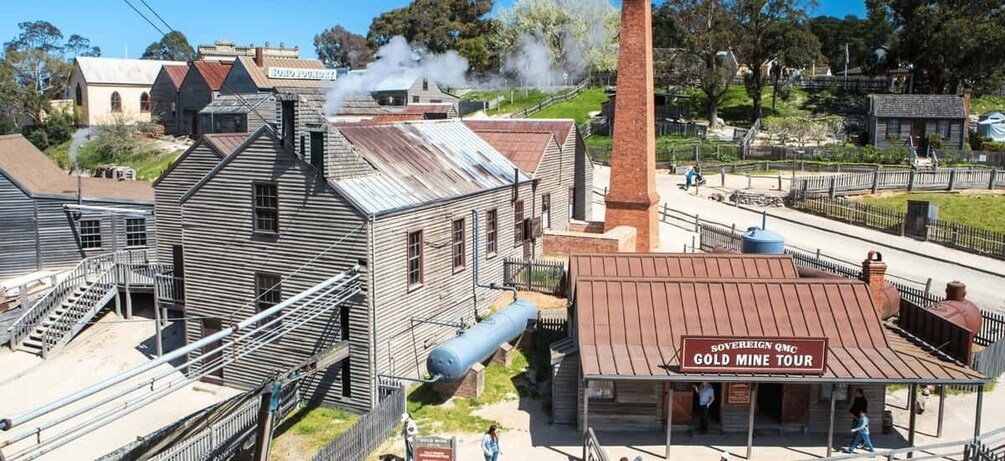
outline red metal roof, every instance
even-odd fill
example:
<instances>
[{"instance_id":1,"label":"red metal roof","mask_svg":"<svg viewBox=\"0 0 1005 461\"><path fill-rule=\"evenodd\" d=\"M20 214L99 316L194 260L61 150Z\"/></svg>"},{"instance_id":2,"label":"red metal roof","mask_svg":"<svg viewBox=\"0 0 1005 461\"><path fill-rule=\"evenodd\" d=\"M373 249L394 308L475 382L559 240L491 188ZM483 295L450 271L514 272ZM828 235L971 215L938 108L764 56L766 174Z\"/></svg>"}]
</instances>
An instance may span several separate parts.
<instances>
[{"instance_id":1,"label":"red metal roof","mask_svg":"<svg viewBox=\"0 0 1005 461\"><path fill-rule=\"evenodd\" d=\"M449 104L413 104L405 106L403 112L407 114L445 114L449 113L453 106Z\"/></svg>"},{"instance_id":2,"label":"red metal roof","mask_svg":"<svg viewBox=\"0 0 1005 461\"><path fill-rule=\"evenodd\" d=\"M523 119L480 119L478 120L464 120L465 124L474 131L487 130L516 132L518 133L548 131L552 133L561 147L566 142L575 125L574 120L545 120Z\"/></svg>"},{"instance_id":3,"label":"red metal roof","mask_svg":"<svg viewBox=\"0 0 1005 461\"><path fill-rule=\"evenodd\" d=\"M188 71L189 67L188 65L165 65L161 68L165 71L172 82L176 90L180 87L183 80L184 80L185 76Z\"/></svg>"},{"instance_id":4,"label":"red metal roof","mask_svg":"<svg viewBox=\"0 0 1005 461\"><path fill-rule=\"evenodd\" d=\"M213 134L204 134L203 137L206 141L225 156L229 156L246 140L253 134L251 133L215 133Z\"/></svg>"},{"instance_id":5,"label":"red metal roof","mask_svg":"<svg viewBox=\"0 0 1005 461\"><path fill-rule=\"evenodd\" d=\"M656 277L679 278L733 278L788 279L798 277L798 271L791 256L785 255L725 254L721 253L619 253L617 254L574 254L570 256L569 273L572 281L579 277L650 278Z\"/></svg>"},{"instance_id":6,"label":"red metal roof","mask_svg":"<svg viewBox=\"0 0 1005 461\"><path fill-rule=\"evenodd\" d=\"M733 279L624 279L580 278L576 281L575 307L578 339L584 376L596 379L635 379L692 380L706 378L717 380L735 379L770 381L788 377L783 375L725 374L679 374L678 349L682 335L813 337L828 337L828 364L823 380L914 382L986 381L982 375L957 363L941 359L899 336L882 324L865 284L861 281L846 279L799 279L777 280ZM817 377L788 378L802 380L822 379Z\"/></svg>"},{"instance_id":7,"label":"red metal roof","mask_svg":"<svg viewBox=\"0 0 1005 461\"><path fill-rule=\"evenodd\" d=\"M544 131L538 132L518 132L482 130L473 130L483 139L504 155L523 172L530 174L535 173L554 138L551 132Z\"/></svg>"},{"instance_id":8,"label":"red metal roof","mask_svg":"<svg viewBox=\"0 0 1005 461\"><path fill-rule=\"evenodd\" d=\"M216 61L194 61L193 66L199 73L210 88L215 91L220 89L221 86L231 68L232 63L228 62L227 63Z\"/></svg>"},{"instance_id":9,"label":"red metal roof","mask_svg":"<svg viewBox=\"0 0 1005 461\"><path fill-rule=\"evenodd\" d=\"M421 113L389 113L385 114L380 114L375 116L370 120L361 121L362 124L374 124L398 122L409 121L419 121L424 119L423 114Z\"/></svg>"}]
</instances>

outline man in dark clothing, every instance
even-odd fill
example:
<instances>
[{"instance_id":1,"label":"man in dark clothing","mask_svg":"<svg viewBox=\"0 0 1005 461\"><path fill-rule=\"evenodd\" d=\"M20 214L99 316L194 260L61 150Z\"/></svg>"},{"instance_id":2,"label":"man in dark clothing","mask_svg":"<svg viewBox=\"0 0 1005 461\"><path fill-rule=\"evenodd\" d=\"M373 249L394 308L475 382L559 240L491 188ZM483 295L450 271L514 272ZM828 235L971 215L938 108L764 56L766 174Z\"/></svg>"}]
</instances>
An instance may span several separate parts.
<instances>
[{"instance_id":1,"label":"man in dark clothing","mask_svg":"<svg viewBox=\"0 0 1005 461\"><path fill-rule=\"evenodd\" d=\"M848 412L852 415L852 423L851 427L854 428L859 425L859 418L861 414L867 412L867 408L868 402L864 395L864 392L862 388L856 388L852 404Z\"/></svg>"},{"instance_id":2,"label":"man in dark clothing","mask_svg":"<svg viewBox=\"0 0 1005 461\"><path fill-rule=\"evenodd\" d=\"M698 395L700 425L699 427L700 433L704 434L708 432L709 424L709 407L715 401L714 393L714 389L710 383L706 382L702 382L700 387L698 386L693 386L694 390Z\"/></svg>"}]
</instances>

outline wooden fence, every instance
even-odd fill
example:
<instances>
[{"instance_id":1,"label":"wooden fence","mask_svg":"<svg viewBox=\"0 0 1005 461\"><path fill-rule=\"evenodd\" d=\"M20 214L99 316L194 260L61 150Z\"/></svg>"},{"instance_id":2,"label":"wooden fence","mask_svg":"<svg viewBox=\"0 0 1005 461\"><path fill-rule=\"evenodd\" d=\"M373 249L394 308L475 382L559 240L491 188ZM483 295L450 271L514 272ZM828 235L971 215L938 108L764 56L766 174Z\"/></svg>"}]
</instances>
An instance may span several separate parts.
<instances>
[{"instance_id":1,"label":"wooden fence","mask_svg":"<svg viewBox=\"0 0 1005 461\"><path fill-rule=\"evenodd\" d=\"M841 195L868 193L880 190L923 190L994 189L1005 186L1005 171L984 169L940 169L923 171L907 169L881 169L871 172L826 176L810 176L793 179L792 191L807 197L827 194L832 198Z\"/></svg>"},{"instance_id":2,"label":"wooden fence","mask_svg":"<svg viewBox=\"0 0 1005 461\"><path fill-rule=\"evenodd\" d=\"M564 261L526 260L507 257L504 261L504 284L521 290L537 292L561 297L566 295L565 278L566 270Z\"/></svg>"},{"instance_id":3,"label":"wooden fence","mask_svg":"<svg viewBox=\"0 0 1005 461\"><path fill-rule=\"evenodd\" d=\"M380 447L397 428L401 420L401 415L407 411L406 398L406 388L398 387L382 393L383 398L373 410L358 419L353 426L333 440L312 457L312 461L357 461L366 459L372 451Z\"/></svg>"},{"instance_id":4,"label":"wooden fence","mask_svg":"<svg viewBox=\"0 0 1005 461\"><path fill-rule=\"evenodd\" d=\"M931 242L954 248L997 258L1005 258L1005 232L995 231L974 227L960 223L937 219L927 221L927 240Z\"/></svg>"},{"instance_id":5,"label":"wooden fence","mask_svg":"<svg viewBox=\"0 0 1005 461\"><path fill-rule=\"evenodd\" d=\"M989 378L994 379L1005 373L1005 340L1001 339L986 347L974 353L972 365L974 369L979 371Z\"/></svg>"},{"instance_id":6,"label":"wooden fence","mask_svg":"<svg viewBox=\"0 0 1005 461\"><path fill-rule=\"evenodd\" d=\"M550 106L558 103L567 101L573 98L590 86L591 78L586 78L571 90L563 94L550 97L534 106L508 115L508 118L526 118L536 113L541 111Z\"/></svg>"},{"instance_id":7,"label":"wooden fence","mask_svg":"<svg viewBox=\"0 0 1005 461\"><path fill-rule=\"evenodd\" d=\"M685 164L697 161L708 162L712 161L723 162L732 162L740 159L742 155L742 150L741 146L734 144L710 142L697 142L693 144L685 144L667 148L660 148L655 151L656 162L663 164ZM610 165L611 147L595 147L588 149L591 161L596 164Z\"/></svg>"},{"instance_id":8,"label":"wooden fence","mask_svg":"<svg viewBox=\"0 0 1005 461\"><path fill-rule=\"evenodd\" d=\"M984 311L982 317L983 318L981 331L974 342L983 346L988 346L994 343L1005 341L1005 315L998 313L988 312Z\"/></svg>"},{"instance_id":9,"label":"wooden fence","mask_svg":"<svg viewBox=\"0 0 1005 461\"><path fill-rule=\"evenodd\" d=\"M742 153L741 158L746 158L746 156L752 147L757 134L760 130L762 122L759 117L752 125L748 131L744 134L739 143Z\"/></svg>"},{"instance_id":10,"label":"wooden fence","mask_svg":"<svg viewBox=\"0 0 1005 461\"><path fill-rule=\"evenodd\" d=\"M569 335L569 320L565 318L539 318L537 322L537 330L535 334L535 345L540 357L548 357L551 343L567 338Z\"/></svg>"}]
</instances>

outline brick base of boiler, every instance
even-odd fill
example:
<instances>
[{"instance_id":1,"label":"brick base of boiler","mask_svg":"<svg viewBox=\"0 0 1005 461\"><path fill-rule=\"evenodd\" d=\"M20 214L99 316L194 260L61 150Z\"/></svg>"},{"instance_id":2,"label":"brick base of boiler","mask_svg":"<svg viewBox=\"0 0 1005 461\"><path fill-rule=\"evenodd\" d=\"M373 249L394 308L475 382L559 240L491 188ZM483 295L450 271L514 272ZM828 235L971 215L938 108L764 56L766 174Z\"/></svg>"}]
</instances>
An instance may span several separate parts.
<instances>
[{"instance_id":1,"label":"brick base of boiler","mask_svg":"<svg viewBox=\"0 0 1005 461\"><path fill-rule=\"evenodd\" d=\"M607 253L634 252L636 245L636 229L628 226L620 226L603 233L604 222L585 222L575 221L569 224L569 231L565 232L557 231L545 231L544 236L544 254L548 256L562 256L577 253Z\"/></svg>"}]
</instances>

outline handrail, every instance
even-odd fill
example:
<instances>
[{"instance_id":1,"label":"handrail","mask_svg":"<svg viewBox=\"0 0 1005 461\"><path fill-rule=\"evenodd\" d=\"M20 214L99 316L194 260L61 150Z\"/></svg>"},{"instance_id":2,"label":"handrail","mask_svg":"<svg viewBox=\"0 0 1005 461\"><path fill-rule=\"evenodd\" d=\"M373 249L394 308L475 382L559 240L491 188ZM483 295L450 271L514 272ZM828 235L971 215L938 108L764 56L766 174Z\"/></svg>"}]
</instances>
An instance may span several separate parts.
<instances>
[{"instance_id":1,"label":"handrail","mask_svg":"<svg viewBox=\"0 0 1005 461\"><path fill-rule=\"evenodd\" d=\"M895 459L896 455L907 454L912 454L918 452L957 447L964 449L969 445L980 442L984 443L991 442L1005 441L1005 426L979 436L927 445L886 450L877 450L874 452L859 454L848 454L831 457L824 459L843 460L848 460L881 457L889 459Z\"/></svg>"},{"instance_id":2,"label":"handrail","mask_svg":"<svg viewBox=\"0 0 1005 461\"><path fill-rule=\"evenodd\" d=\"M608 461L607 455L600 444L592 428L592 427L587 428L586 453L585 452L586 458L584 461Z\"/></svg>"},{"instance_id":3,"label":"handrail","mask_svg":"<svg viewBox=\"0 0 1005 461\"><path fill-rule=\"evenodd\" d=\"M104 271L83 293L68 306L67 311L45 330L42 336L42 354L44 358L64 345L85 326L80 320L91 315L102 307L100 300L106 296L109 290L115 288L116 274L114 265L104 270ZM86 302L85 309L78 309L82 302Z\"/></svg>"}]
</instances>

